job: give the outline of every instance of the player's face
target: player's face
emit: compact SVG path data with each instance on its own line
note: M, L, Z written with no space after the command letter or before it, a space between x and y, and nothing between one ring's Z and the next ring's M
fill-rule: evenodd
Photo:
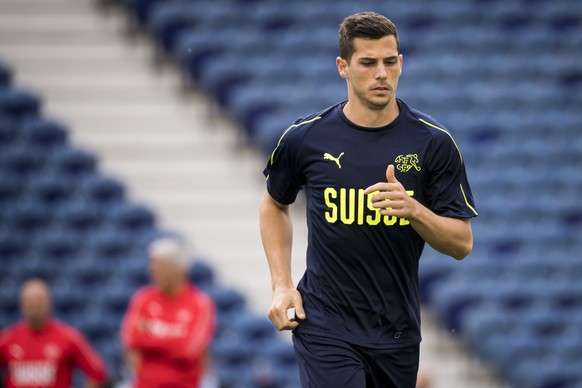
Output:
M353 42L355 51L349 63L343 59L338 58L337 63L340 74L347 79L349 98L356 99L365 107L372 110L383 110L394 98L402 68L402 55L398 54L396 38L392 36L387 36L375 40L360 38L355 38Z
M25 321L34 328L40 328L48 318L50 314L51 303L47 286L40 282L31 282L24 285L21 292L21 311Z
M150 264L149 268L150 276L154 284L163 290L167 290L171 289L176 282L177 274L177 269L175 264L169 260L163 257L152 255L150 258Z

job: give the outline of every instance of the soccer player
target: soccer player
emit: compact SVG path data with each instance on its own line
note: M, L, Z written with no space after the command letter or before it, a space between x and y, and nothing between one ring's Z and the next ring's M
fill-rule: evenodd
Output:
M149 247L150 263L150 275L154 284L139 290L132 299L122 325L121 340L127 350L127 358L135 369L137 379L135 386L140 388L169 387L198 387L203 373L206 352L213 338L215 323L215 312L214 305L210 298L190 284L188 278L189 259L185 248L180 240L173 238L165 238L154 241Z
M419 360L420 326L418 279L418 264L425 242L437 250L458 260L468 255L472 249L471 218L477 215L466 174L462 155L450 132L431 117L410 107L395 96L403 64L396 27L383 15L365 12L346 17L339 30L339 56L336 60L338 72L347 84L348 100L317 113L298 120L285 131L270 158L265 170L267 189L260 203L261 236L270 268L273 296L269 317L278 330L293 329L293 340L299 363L301 383L305 387L415 387ZM291 275L292 226L288 209L302 188L305 192L307 207L308 243L306 272L295 289ZM294 307L295 318L288 318L287 311Z
M72 371L74 367L80 368L87 376L86 387L99 387L105 382L106 378L104 363L79 332L73 328L51 317L51 300L47 285L41 279L31 279L22 284L20 297L22 315L25 320L9 328L0 334L0 368L6 366L7 372L5 378L6 387L25 387L30 388L39 387L67 388L72 386Z

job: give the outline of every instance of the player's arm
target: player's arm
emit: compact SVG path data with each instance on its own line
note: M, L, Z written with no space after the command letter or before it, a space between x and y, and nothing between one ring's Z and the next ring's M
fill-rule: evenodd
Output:
M216 314L214 305L211 299L204 294L200 294L197 304L195 317L188 327L187 338L174 340L170 345L171 356L174 360L179 361L190 362L195 359L201 358L211 344L214 335L215 325L215 318Z
M366 189L365 194L379 192L372 196L373 207L380 209L380 214L408 219L415 230L431 247L440 252L459 260L463 259L471 252L473 244L472 230L469 219L464 219L439 216L407 194L401 183L397 181L394 175L394 165L389 165L386 173L387 181L375 184Z
M132 351L158 353L164 353L167 349L167 340L154 337L148 334L145 321L142 310L145 303L145 299L142 293L138 292L131 300L126 315L122 321L121 330L121 342L128 351ZM130 355L131 359L135 359L135 355Z
M288 330L296 328L300 323L288 318L287 310L293 307L298 318L302 320L306 318L303 308L301 295L294 286L291 273L292 229L292 224L288 205L277 203L266 190L260 204L260 228L262 241L269 265L273 292L273 300L268 314L270 319L278 330Z
M73 358L76 365L78 367L84 372L87 378L86 385L87 388L97 388L102 386L106 380L106 369L103 361L100 357L80 333L72 331L71 336L73 352Z

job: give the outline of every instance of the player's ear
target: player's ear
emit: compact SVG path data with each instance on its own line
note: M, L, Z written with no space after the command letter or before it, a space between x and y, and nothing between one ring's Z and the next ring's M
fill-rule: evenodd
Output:
M348 67L347 62L346 60L338 56L336 59L336 65L339 73L341 77L345 79L346 78L348 77L348 73L347 71Z

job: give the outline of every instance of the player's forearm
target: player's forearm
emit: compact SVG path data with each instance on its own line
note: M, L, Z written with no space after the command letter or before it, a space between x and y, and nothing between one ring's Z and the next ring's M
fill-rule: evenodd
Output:
M273 290L279 287L293 287L291 272L292 230L292 224L288 208L275 202L266 191L263 197L260 206L260 228L262 241L269 265Z
M468 219L460 219L440 216L434 213L427 208L419 204L415 216L409 220L411 225L420 236L432 247L436 250L442 253L450 256L458 260L462 260L472 251L473 241L471 226Z

